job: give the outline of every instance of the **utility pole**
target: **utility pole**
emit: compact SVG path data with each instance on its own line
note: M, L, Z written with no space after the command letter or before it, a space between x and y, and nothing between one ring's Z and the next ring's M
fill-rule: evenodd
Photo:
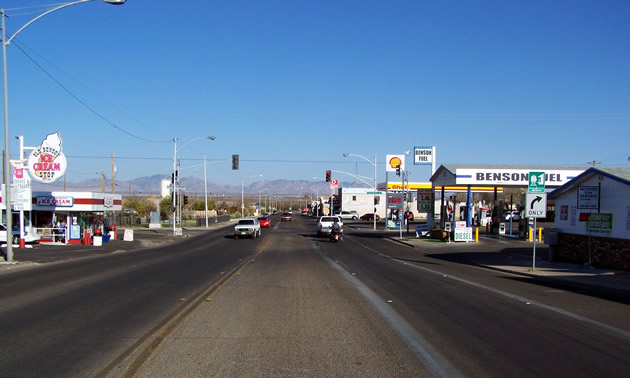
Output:
M115 167L115 157L112 153L112 194L116 193L115 192L115 184L114 180L116 168Z
M594 167L597 165L601 164L601 162L598 162L594 160L594 161L589 162L586 164L591 164L593 168Z
M104 170L102 170L101 173L101 193L104 193L105 179Z

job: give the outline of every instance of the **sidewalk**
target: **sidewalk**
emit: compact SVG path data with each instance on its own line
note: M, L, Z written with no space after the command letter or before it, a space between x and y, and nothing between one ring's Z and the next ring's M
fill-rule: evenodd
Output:
M431 254L434 249L436 253L433 257L476 266L536 279L546 284L563 287L569 289L587 291L595 295L623 302L630 303L630 271L623 271L596 267L564 261L548 261L548 246L540 242L536 243L536 256L535 265L532 257L533 253L533 243L508 237L488 236L480 237L479 243L437 243L414 237L404 236L401 240L398 235L389 234L382 236L391 240L423 251Z
M174 235L172 228L165 227L156 229L151 229L144 227L127 227L133 231L133 241L124 241L123 237L125 228L119 228L117 240L110 239L110 241L98 246L78 244L44 243L31 245L27 248L21 249L14 245L13 252L14 256L12 264L7 262L0 255L0 270L18 266L56 262L89 256L100 255L138 250L167 245L178 241L184 238L195 236L206 232L224 227L233 227L233 221L211 224L207 230L205 227L184 228L181 236ZM5 247L1 252L5 253Z

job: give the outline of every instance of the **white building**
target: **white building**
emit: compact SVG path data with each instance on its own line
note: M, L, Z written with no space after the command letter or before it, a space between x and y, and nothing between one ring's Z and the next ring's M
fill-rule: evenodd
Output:
M160 194L162 198L170 195L171 191L170 190L171 180L167 179L162 179L160 183Z
M548 195L550 200L555 200L555 226L558 232L558 244L554 251L559 258L584 262L589 261L589 250L591 251L590 260L599 265L621 269L630 270L630 168L590 168Z

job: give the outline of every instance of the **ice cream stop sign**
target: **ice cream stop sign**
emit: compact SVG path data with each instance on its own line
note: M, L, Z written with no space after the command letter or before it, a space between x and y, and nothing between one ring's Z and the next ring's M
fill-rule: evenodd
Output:
M62 151L62 143L59 132L48 135L43 141L40 147L34 149L27 159L27 166L31 176L36 181L46 183L51 183L60 179L65 173L67 167L66 158Z

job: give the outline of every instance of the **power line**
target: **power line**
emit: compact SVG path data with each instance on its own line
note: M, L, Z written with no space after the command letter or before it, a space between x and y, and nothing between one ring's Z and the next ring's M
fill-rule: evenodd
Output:
M134 121L148 130L155 134L159 134L164 137L168 139L167 142L172 140L163 135L160 131L153 128L131 115L107 99L78 80L58 66L43 56L33 49L26 45L20 42L22 46L30 51L42 60L62 73L74 82L113 108Z
M148 142L153 143L168 143L172 140L165 140L159 141L143 138L132 133L122 128L109 120L95 110L80 99L75 95L43 67L37 62L19 46L14 39L14 44L25 56L52 80L78 102L91 112L108 124L118 130L134 138Z
M324 161L326 160L298 160L276 159L278 160L270 159L241 159L239 160L243 162L266 163L287 163L310 164L356 164L369 164L366 162L358 162L343 160L336 161L332 160ZM172 161L172 157L140 157L118 156L117 154L116 159L125 160L155 160ZM93 156L71 155L65 155L69 158L92 159L111 159L111 156ZM185 161L203 161L203 158L182 158L178 157L178 160ZM223 161L228 162L228 160L221 158L217 158L213 159L205 159L209 162L219 162ZM380 163L381 165L386 163Z

